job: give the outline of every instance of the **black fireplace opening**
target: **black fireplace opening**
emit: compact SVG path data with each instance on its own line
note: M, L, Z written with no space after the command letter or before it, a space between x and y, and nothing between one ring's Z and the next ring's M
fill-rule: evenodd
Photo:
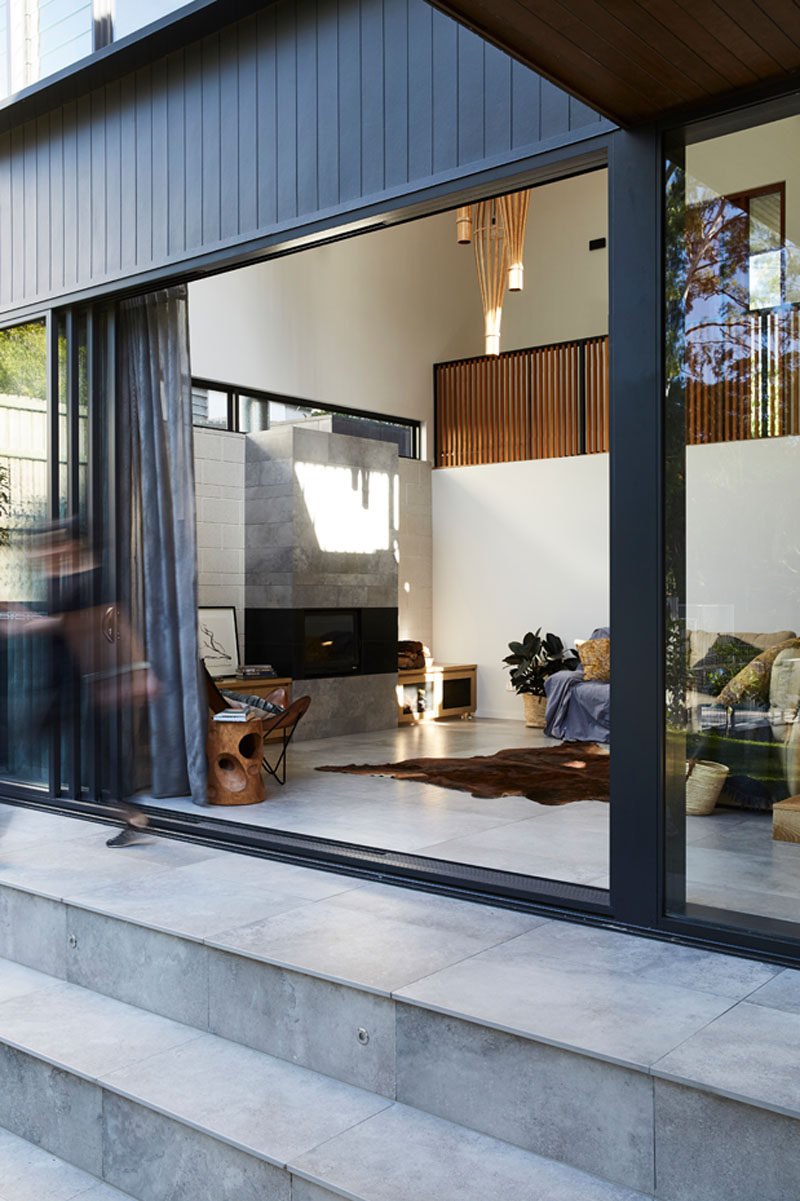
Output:
M302 678L359 673L359 650L360 642L358 612L354 610L304 610L303 615L303 657Z
M246 657L249 664L271 663L279 676L297 679L368 674L397 673L398 608L335 608L281 609L247 608L245 612Z

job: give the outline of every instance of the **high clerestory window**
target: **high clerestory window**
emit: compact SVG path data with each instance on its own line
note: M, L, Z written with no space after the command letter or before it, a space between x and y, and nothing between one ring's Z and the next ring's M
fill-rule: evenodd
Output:
M182 7L176 0L0 0L0 99L7 97L75 63L107 45Z
M239 390L231 386L200 380L192 380L193 425L202 427L244 433L264 431L280 425L302 423L307 425L316 423L330 432L395 443L400 457L420 458L420 423L414 420L375 413L344 409L275 394Z

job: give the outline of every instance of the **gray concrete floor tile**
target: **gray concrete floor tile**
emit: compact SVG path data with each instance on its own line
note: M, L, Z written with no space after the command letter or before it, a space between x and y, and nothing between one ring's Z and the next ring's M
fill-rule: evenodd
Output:
M396 991L397 998L515 1033L579 1051L625 1065L644 1069L730 1007L731 1000L702 991L642 979L633 974L538 958L531 944L537 934L535 930Z
M525 943L535 960L548 960L570 966L633 974L642 979L685 987L737 1000L742 999L771 980L781 971L780 967L751 960L645 938L635 937L623 932L569 923L551 921L527 938Z
M0 959L0 1004L11 999L60 986L60 982L34 969L6 959Z
M654 1065L654 1074L664 1079L701 1086L731 1099L753 1102L771 1111L800 1118L800 1014L753 1004L744 1000L691 1036Z
M58 983L53 987L47 987L0 1003L0 1035L4 1042L56 1065L65 1065L78 1074L94 1080L104 1073L198 1037L198 1032L191 1028L67 983Z
M508 1201L532 1201L533 1197L556 1201L642 1201L642 1195L447 1122L397 1104L290 1164L291 1169L315 1185L334 1187L344 1195L362 1201L451 1201L488 1201L491 1197Z
M355 902L356 909L344 903L344 898L323 901L213 936L208 944L231 950L384 994L516 935L523 924L528 927L538 919L507 911L463 904L457 921L435 922L436 900L431 898L427 921L420 920L426 906L404 897L404 890L398 890L399 916L383 915L376 901L377 913ZM438 911L445 915L451 912L443 905Z
M118 1092L134 1099L144 1097L164 1114L189 1123L240 1148L253 1151L271 1163L281 1165L350 1128L385 1108L391 1102L370 1093L209 1034L191 1042L149 1057L104 1077L104 1082Z
M784 969L774 976L770 981L748 996L747 1000L751 1003L787 1011L793 1013L800 1014L800 971L791 969Z
M101 913L110 914L157 929L201 939L223 930L310 903L307 897L277 894L254 882L239 882L234 875L226 880L204 872L200 874L181 868L141 879L129 880L82 893L81 905Z
M268 800L258 805L220 809L208 805L201 811L206 818L276 829L401 852L416 853L505 870L578 882L607 877L608 865L608 805L588 806L605 812L568 814L569 809L586 810L584 803L550 809L518 796L486 800L453 790L393 778L316 772L318 764L380 763L418 756L491 754L502 748L556 744L520 721L483 719L470 722L445 722L292 744L288 780L283 788L268 780ZM190 800L152 803L197 814ZM536 831L533 819L546 819L547 825ZM529 824L523 836L522 823Z
M0 1129L0 1201L95 1201L130 1201L129 1197L78 1168L7 1131Z
M174 869L183 864L197 863L207 858L208 850L202 846L154 836L147 841L122 849L110 849L104 843L115 828L82 822L86 834L82 838L31 843L4 852L0 858L0 884L6 883L59 899L76 899L85 891L124 880L133 881Z

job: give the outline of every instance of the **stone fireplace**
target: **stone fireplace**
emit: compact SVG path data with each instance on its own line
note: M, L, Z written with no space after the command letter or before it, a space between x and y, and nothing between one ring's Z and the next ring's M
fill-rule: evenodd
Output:
M396 446L293 424L250 435L245 442L245 636L249 663L271 662L279 673L295 679L294 695L309 694L313 702L301 727L306 739L396 726L397 554L399 492Z

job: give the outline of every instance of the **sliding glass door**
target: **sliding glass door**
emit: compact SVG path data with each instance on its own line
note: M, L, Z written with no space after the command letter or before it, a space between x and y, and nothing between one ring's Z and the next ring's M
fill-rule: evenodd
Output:
M0 621L0 775L10 781L40 789L49 787L50 745L37 718L46 702L48 679L48 657L43 639L24 633L30 617L47 609L46 581L37 572L28 551L31 531L47 519L49 498L48 473L49 420L47 394L47 329L44 320L0 330Z
M777 936L800 935L800 540L796 529L800 497L800 157L800 115L777 120L750 124L716 137L688 138L669 148L665 174L666 288L666 525L667 581L666 676L668 772L666 912Z

